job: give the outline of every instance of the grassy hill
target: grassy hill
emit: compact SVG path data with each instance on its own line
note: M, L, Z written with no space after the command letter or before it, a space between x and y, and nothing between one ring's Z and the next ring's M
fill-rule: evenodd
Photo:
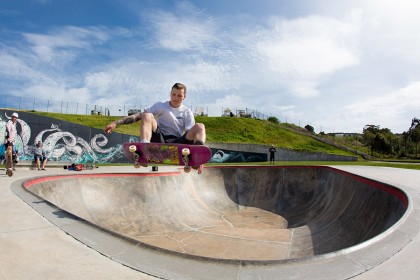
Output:
M354 155L351 153L340 149L312 138L312 137L300 134L290 129L291 124L276 124L263 120L244 118L216 117L196 117L196 122L200 122L205 124L207 133L207 142L264 144L269 145L273 144L277 147L288 149L313 152L318 152L345 155ZM122 117L117 117L93 115L83 115L37 112L30 112L37 114L71 122L99 129L104 129L107 124ZM115 132L132 135L139 135L139 123L118 126Z

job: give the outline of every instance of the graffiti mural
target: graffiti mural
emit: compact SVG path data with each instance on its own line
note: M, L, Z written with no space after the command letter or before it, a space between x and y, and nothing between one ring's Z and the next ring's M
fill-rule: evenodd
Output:
M133 142L138 141L138 137L132 136L116 137L122 140L110 142L109 138L102 134L100 130L87 128L82 126L77 130L77 125L45 117L32 117L37 115L21 112L19 112L19 118L17 121L17 128L18 134L15 144L20 160L33 160L34 149L37 142L41 141L46 152L47 158L54 161L60 161L80 163L97 163L128 162L122 150L122 141L127 142ZM11 119L12 111L6 110L0 114L0 139L5 139L5 128L7 121ZM89 138L73 134L76 132L80 132ZM72 132L61 127L71 127ZM4 152L0 156L4 156Z
M102 130L89 127L26 112L18 112L17 128L18 134L15 144L20 160L32 161L36 142L41 141L46 152L47 157L49 161L57 161L77 163L128 163L129 161L124 154L122 147L122 143L127 142L138 142L139 138L135 136L115 133L104 135ZM256 162L267 161L267 154L244 152L211 148L213 156L210 161L215 163L234 162ZM6 123L11 119L12 110L0 110L0 139L4 140ZM0 157L4 157L4 149L0 150ZM4 144L0 146L4 148Z
M224 150L220 149L211 148L212 153L212 157L210 161L208 161L213 163L242 162L263 162L267 161L267 154L236 151L229 150L223 149Z

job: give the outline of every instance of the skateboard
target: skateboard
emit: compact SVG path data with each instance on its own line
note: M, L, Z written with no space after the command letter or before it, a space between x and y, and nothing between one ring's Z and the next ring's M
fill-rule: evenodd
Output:
M207 146L199 145L193 145L170 143L148 143L128 142L123 144L123 149L125 154L130 160L134 161L134 167L138 168L141 166L148 166L148 164L183 165L185 172L190 172L192 167L195 168L207 162L211 159L211 151Z
M98 168L98 166L91 164L77 164L73 163L72 165L67 166L63 166L63 169L68 170L78 171L87 170L93 170L94 168Z

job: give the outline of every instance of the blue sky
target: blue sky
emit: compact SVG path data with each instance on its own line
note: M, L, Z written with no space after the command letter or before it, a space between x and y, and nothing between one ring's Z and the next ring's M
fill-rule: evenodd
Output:
M185 104L194 110L199 106L206 107L210 116L220 116L224 108L236 109L250 108L302 126L310 123L317 132L361 132L365 125L374 124L398 134L409 129L412 117L420 117L420 16L420 1L412 0L393 1L389 0L340 1L330 0L243 0L239 1L207 0L176 1L150 0L0 0L0 89L2 94L103 105L109 107L112 114L118 114L118 108L132 106L145 107L169 98L170 87L176 82L183 82L189 87Z

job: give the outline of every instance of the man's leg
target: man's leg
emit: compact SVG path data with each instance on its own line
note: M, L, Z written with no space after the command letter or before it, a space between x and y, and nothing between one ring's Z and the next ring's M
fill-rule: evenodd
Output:
M186 136L187 140L193 141L195 143L193 144L204 145L206 140L206 135L205 128L204 124L200 123L196 123L187 133ZM203 165L199 165L201 166L195 167L192 168L197 169L198 174L201 174L203 171Z
M140 136L141 142L146 142L146 143L150 142L152 135L152 131L156 131L157 129L157 124L156 120L153 115L154 114L148 113L142 113L141 116L140 132Z
M197 123L187 132L186 137L187 139L192 141L204 144L206 140L206 133L204 124L201 123Z
M43 158L42 169L45 170L46 162L47 162L47 158Z
M8 145L5 153L6 165L6 170L8 174L10 176L8 172L10 172L12 171L13 163L13 155L12 151L13 147L12 145Z
M40 170L40 159L37 155L36 159L37 169Z

